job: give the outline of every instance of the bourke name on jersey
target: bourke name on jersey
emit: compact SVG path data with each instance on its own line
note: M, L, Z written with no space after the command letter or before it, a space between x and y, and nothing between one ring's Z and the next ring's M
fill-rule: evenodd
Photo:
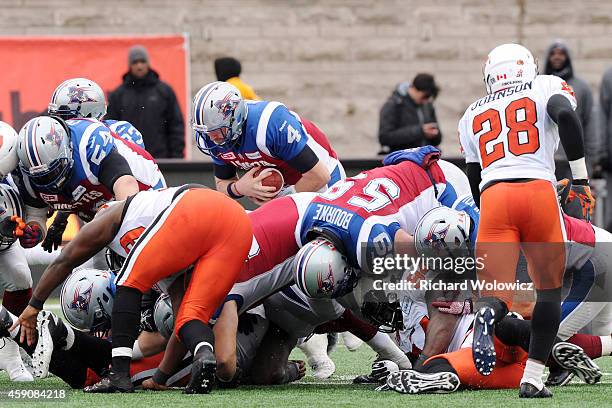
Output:
M57 202L61 199L58 195L54 194L40 194L41 198L51 207L56 210L71 210L79 208L84 205L93 202L97 201L105 195L102 192L93 190L95 191L84 192L74 201L70 203L62 202Z
M354 215L354 213L343 210L337 207L325 205L326 204L316 204L316 211L313 219L326 222L337 226L346 230L348 229L350 222Z
M257 160L263 158L259 152L249 153L240 153L228 152L218 155L221 159L243 170L248 170L254 167L260 166L263 167L274 167L276 164L263 160Z

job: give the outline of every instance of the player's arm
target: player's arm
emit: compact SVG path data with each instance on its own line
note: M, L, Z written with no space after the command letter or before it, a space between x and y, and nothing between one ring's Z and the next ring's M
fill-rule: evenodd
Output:
M482 169L479 163L475 163L466 163L466 167L468 179L470 185L470 189L476 206L480 207L480 191L479 186L482 179L481 174Z
M308 145L305 145L302 151L292 159L288 161L288 164L302 174L302 176L295 185L295 192L315 192L320 190L327 185L331 177L331 176L327 167L316 155Z
M578 198L582 211L583 216L588 222L591 218L595 201L590 190L588 173L584 155L583 131L582 126L572 104L568 98L560 94L553 94L549 99L547 103L547 112L551 119L558 125L559 136L568 159L573 179L569 201Z
M27 337L29 345L35 341L36 318L37 314L43 307L45 302L53 290L59 286L74 269L103 249L115 236L119 227L125 203L120 203L109 208L83 227L71 242L62 250L60 254L45 270L33 292L30 303L13 326L22 325L21 342Z
M477 206L480 207L480 184L482 179L481 174L482 170L477 152L478 150L474 143L473 136L469 125L468 124L469 116L467 110L460 120L458 126L458 133L462 154L464 155L466 163L466 170L472 196Z
M236 373L237 360L236 351L236 338L238 326L238 316L237 305L235 301L229 301L225 303L213 329L215 337L215 355L217 363L217 369L216 374L220 381L226 382L230 382Z
M139 187L138 182L133 175L130 167L126 159L114 147L101 163L99 171L98 178L103 185L113 192L115 199L119 201L124 200L128 197L139 192Z

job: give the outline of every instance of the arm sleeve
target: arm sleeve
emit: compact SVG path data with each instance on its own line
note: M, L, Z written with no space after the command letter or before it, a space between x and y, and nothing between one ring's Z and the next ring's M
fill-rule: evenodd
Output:
M481 181L481 168L479 163L475 163L467 163L467 174L473 199L477 207L480 207L480 192L479 185Z
M565 97L559 94L553 94L549 99L547 105L547 112L550 117L558 126L560 139L569 161L577 160L584 157L583 130L580 121L570 101Z
M110 153L102 163L101 162L98 178L101 183L111 191L113 191L113 186L117 179L125 175L133 175L128 163L126 160L115 148Z
M181 110L173 90L167 85L169 91L168 108L166 115L167 126L168 136L167 134L168 151L171 158L184 158L185 139L184 141L185 133L184 122Z
M215 177L222 180L228 180L233 179L237 175L235 167L231 165L214 163L213 165Z
M397 122L397 110L396 103L390 99L383 105L380 112L379 133L379 141L381 145L391 147L405 145L415 145L420 144L424 136L423 135L422 126L419 124L398 127Z
M269 122L266 137L266 141L267 147L273 156L287 162L291 161L301 153L307 145L308 141L308 137L304 130L300 121L293 115L289 111L285 106L279 106L273 112Z
M480 163L477 147L474 144L472 140L473 135L468 123L468 116L467 111L459 122L458 128L458 132L460 143L461 151L465 159L466 163Z
M314 167L319 161L319 159L310 147L307 144L302 151L296 156L292 159L286 162L289 166L295 169L302 174L306 173Z

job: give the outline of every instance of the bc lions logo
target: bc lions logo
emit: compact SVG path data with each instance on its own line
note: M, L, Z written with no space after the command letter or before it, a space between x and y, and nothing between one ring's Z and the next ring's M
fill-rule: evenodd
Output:
M332 266L328 264L328 268L327 272L319 272L317 276L318 292L322 294L328 294L333 292L334 288L334 277L332 269ZM325 274L325 276L322 275Z
M86 92L89 88L74 87L70 87L68 92L68 96L70 99L70 103L98 102L93 98Z
M236 100L230 100L235 95L231 92L227 94L222 100L215 102L215 106L220 112L223 116L223 119L227 119L232 113L234 109L238 103Z
M45 135L45 139L54 145L59 147L61 145L62 137L59 133L57 133L55 129L55 126L52 122L51 125L50 132Z
M74 292L73 301L69 304L69 308L87 313L88 311L92 293L93 283L84 291L80 293L78 285Z

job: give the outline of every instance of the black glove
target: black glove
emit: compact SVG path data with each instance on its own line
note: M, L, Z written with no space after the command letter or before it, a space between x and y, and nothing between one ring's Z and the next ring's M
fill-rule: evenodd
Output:
M68 223L68 218L71 214L67 212L58 212L52 224L48 229L47 234L45 238L42 243L42 248L46 251L50 253L54 250L58 249L62 242L62 237Z

